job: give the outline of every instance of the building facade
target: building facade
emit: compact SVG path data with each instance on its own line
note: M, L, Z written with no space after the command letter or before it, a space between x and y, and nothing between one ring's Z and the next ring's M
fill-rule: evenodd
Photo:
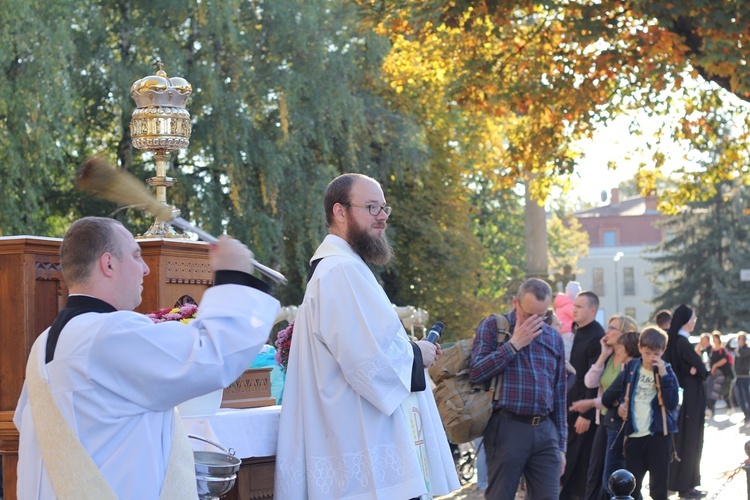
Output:
M653 306L651 302L660 292L652 282L653 264L646 259L645 251L651 249L664 239L664 229L658 225L665 217L656 210L657 201L655 197L642 197L620 200L619 189L614 188L608 205L580 212L574 214L590 238L589 256L579 259L577 278L584 290L591 290L600 297L600 307L597 320L604 325L609 317L617 313L623 313L633 317L640 326L652 322Z

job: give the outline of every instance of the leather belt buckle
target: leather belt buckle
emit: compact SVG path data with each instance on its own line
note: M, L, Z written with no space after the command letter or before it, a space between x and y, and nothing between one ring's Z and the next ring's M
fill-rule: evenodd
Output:
M532 426L536 426L540 424L541 422L541 416L534 416L531 420L531 422L530 422Z

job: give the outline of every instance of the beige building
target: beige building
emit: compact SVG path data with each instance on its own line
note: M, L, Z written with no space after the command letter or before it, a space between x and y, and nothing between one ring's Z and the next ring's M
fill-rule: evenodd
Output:
M608 205L580 212L574 214L590 238L589 256L579 259L577 278L584 290L591 290L600 297L600 309L597 318L604 326L609 317L618 312L632 316L641 325L652 322L653 307L651 300L661 292L653 285L651 276L654 265L645 258L644 251L660 243L664 237L664 229L657 226L665 217L656 210L657 199L653 197L642 197L620 200L619 189L614 188Z

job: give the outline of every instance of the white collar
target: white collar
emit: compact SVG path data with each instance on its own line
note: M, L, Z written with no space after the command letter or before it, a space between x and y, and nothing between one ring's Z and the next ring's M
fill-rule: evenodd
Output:
M351 247L347 241L340 237L332 234L328 234L319 246L310 261L311 265L313 261L330 256L345 256L358 259L364 262L361 258Z
M682 329L681 328L678 332L678 334L686 338L689 338L690 336L689 332L686 331Z

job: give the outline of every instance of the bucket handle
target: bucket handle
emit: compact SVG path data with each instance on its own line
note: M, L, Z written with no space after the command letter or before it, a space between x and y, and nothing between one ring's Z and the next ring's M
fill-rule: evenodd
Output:
M223 451L223 452L233 456L235 455L235 450L232 448L226 449L221 445L213 441L206 438L191 434L187 434L188 438L196 439L215 446Z

